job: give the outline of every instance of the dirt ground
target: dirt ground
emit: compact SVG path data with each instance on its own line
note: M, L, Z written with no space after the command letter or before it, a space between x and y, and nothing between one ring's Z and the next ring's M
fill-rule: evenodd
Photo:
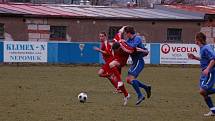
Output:
M0 121L215 121L215 117L203 117L204 113L208 112L208 109L203 101L202 97L198 93L198 88L199 68L165 67L146 67L144 71L141 74L139 79L147 84L152 84L152 97L146 100L138 106L135 105L136 99L136 95L130 85L126 84L127 87L132 97L126 107L122 106L123 102L123 98L122 94L113 94L113 88L109 81L103 78L99 78L96 73L98 66L31 66L27 67L5 66L0 66ZM81 92L87 92L89 98L86 103L79 103L76 96ZM127 67L123 71L123 78L125 78ZM214 95L213 100L215 101Z

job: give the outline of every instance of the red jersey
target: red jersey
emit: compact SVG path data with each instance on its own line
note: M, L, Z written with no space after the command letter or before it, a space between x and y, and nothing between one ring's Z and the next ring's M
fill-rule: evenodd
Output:
M107 41L103 42L101 42L101 50L105 51L106 53L107 54L102 53L102 56L106 64L107 63L108 63L112 61L113 60L113 56L111 46L109 42Z
M121 67L125 66L127 62L129 55L129 53L124 51L121 47L118 51L114 52L114 56L115 60L116 60L120 63ZM119 42L121 39L121 33L117 33L114 38L113 40L116 42ZM127 47L130 52L129 48L130 49L131 49L132 52L133 50L133 48L130 48L126 46L126 49ZM124 43L119 43L123 45L124 48L124 45L127 45Z

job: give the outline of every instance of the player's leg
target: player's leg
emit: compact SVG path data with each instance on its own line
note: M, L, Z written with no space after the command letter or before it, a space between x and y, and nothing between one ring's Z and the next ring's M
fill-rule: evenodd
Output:
M113 76L115 75L111 75L107 77L106 77L111 83L115 88L116 91L117 89L117 82Z
M115 93L122 93L122 92L118 87L118 82L115 75L113 73L110 77L110 79L114 82L115 86L116 86L114 91L112 92Z
M136 76L134 77L138 77L138 76L144 68L144 64L145 64L143 60L139 60L139 62L136 66L136 70L135 68L132 73L134 73L132 74ZM151 94L151 86L149 85L147 85L140 81L138 81L139 86L145 90L147 94L147 98L150 98Z
M102 75L105 73L103 72L105 72L103 68L100 68L97 73L100 77L106 77Z
M122 91L125 97L129 96L128 95L128 91L127 91L123 82L121 78L121 76L120 72L119 72L117 67L112 67L111 69L113 72L115 76L118 83L117 87Z
M141 93L140 88L140 87L145 89L145 90L147 93L147 97L150 97L151 93L151 87L146 85L145 84L140 82L140 81L136 79L141 71L143 70L144 66L144 61L142 60L138 60L136 63L132 64L132 65L129 69L127 78L126 79L128 83L132 85L132 86L136 92L138 97L138 99L136 103L136 105L140 104L145 98L145 96Z
M118 82L121 81L121 75L119 71L118 70L118 66L119 68L120 64L117 60L113 60L113 61L109 63L109 67L111 72L115 75L116 79Z
M200 89L200 93L203 97L205 102L206 102L207 105L210 110L207 114L204 114L204 116L215 116L215 108L213 104L213 102L210 96L208 94L207 96L207 91L205 89L201 88Z
M207 83L208 88L207 93L208 95L215 94L215 88L213 88L215 81L215 71L210 73L211 77L210 81Z
M114 73L110 70L110 72L112 75L113 80L117 83L116 85L118 85L117 77L116 77ZM118 88L113 92L116 93L122 93L122 91ZM119 67L121 66L117 67L118 71L117 74L119 71L120 78L121 76L121 67Z
M210 112L204 115L206 116L210 116L215 115L215 108L213 104L213 102L211 98L208 94L209 90L213 84L212 84L214 80L214 74L210 73L209 74L208 76L202 75L201 74L200 85L200 95L202 95L204 99L204 100L209 108L210 110Z
M102 77L106 77L111 83L115 88L116 90L117 88L117 82L113 76L113 73L112 75L111 70L109 66L109 63L106 63L106 64L102 66L102 70L104 70L100 72L100 76ZM102 72L102 73L101 74L101 72Z
M210 88L212 89L209 89L207 93L208 95L215 94L215 88Z
M129 74L126 78L126 79L129 84L131 84L137 95L138 99L136 103L136 105L140 104L145 98L145 97L141 92L140 88L138 87L140 87L138 83L138 79L137 81L136 78L134 76L130 75Z
M120 67L120 63L116 60L115 60L111 62L110 62L109 66L111 69L111 70L115 76L118 82L118 87L123 93L125 97L124 100L124 105L128 104L127 103L127 101L130 96L128 93L128 91L127 91L123 82L121 78L121 73L119 71L118 67Z

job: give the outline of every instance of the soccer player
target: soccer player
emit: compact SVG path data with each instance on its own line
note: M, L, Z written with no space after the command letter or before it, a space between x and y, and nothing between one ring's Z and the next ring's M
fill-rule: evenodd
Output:
M102 56L105 62L106 63L102 66L103 67L99 69L98 74L100 77L104 77L109 79L112 84L115 88L115 92L120 92L119 88L118 90L117 87L117 81L116 81L114 76L109 66L109 64L112 60L113 62L114 57L113 57L111 45L107 39L106 33L105 32L101 32L99 35L99 38L101 42L101 48L95 47L94 46L94 50L95 50L102 53ZM115 69L117 70L117 68L112 68Z
M129 54L127 52L123 51L118 42L119 41L122 39L121 36L123 33L125 27L122 27L119 31L115 36L113 46L112 44L112 48L114 51L114 59L113 61L109 63L109 67L113 70L112 71L116 77L117 81L118 81L117 86L123 93L124 95L124 102L123 104L124 106L127 105L128 101L129 97L130 99L130 94L128 93L122 80L120 71L119 71L113 68L119 67L117 68L121 68L125 66L127 62L127 60L129 56ZM128 46L128 49L132 49L129 51L133 51L133 48L129 48Z
M206 37L203 33L199 32L201 33L197 33L195 39L195 44L199 46L200 48L200 57L193 55L195 54L189 53L188 54L188 58L191 59L199 60L200 61L201 73L199 87L200 85L200 95L202 95L206 103L210 110L207 114L204 114L204 116L215 116L215 108L214 106L211 98L210 95L215 93L215 88L213 88L213 86L215 82L215 53L213 49L210 45L206 44Z
M143 83L138 80L137 79L138 76L143 69L145 63L143 57L145 57L149 53L147 49L145 48L143 43L141 37L136 35L135 32L134 28L130 26L127 26L124 31L125 31L126 37L128 38L125 42L121 41L120 40L120 44L123 50L129 53L132 59L132 64L128 71L128 74L126 78L127 83L131 84L134 89L135 90L138 97L136 104L137 105L141 103L145 98L145 97L141 92L140 88L142 88L146 91L147 95L147 98L150 98L151 94L151 86L147 85ZM133 51L131 51L130 47L131 47L135 50Z

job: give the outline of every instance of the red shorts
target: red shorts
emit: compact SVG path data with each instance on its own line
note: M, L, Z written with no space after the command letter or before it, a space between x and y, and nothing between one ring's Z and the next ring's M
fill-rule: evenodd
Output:
M109 73L110 75L111 71L111 70L109 66L109 63L105 63L102 67L102 68L104 71L104 73Z
M112 72L110 67L109 64L111 62L104 64L102 67L102 68L104 71L104 73L112 74L114 72ZM121 64L120 67L117 67L120 74L121 74Z

